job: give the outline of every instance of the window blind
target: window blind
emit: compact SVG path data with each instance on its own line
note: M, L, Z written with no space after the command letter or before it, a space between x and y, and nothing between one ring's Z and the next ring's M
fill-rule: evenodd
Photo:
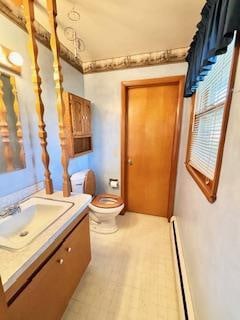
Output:
M212 181L214 178L217 158L221 134L224 111L225 103L227 98L234 48L234 39L230 45L229 45L226 53L217 57L217 61L213 66L211 70L202 82L200 82L196 95L193 124L192 127L192 136L190 148L190 157L189 161L190 165L196 169Z

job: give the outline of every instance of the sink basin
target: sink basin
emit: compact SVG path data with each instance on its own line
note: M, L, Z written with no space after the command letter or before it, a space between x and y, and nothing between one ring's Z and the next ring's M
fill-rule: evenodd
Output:
M70 202L37 197L32 197L20 204L21 212L14 215L9 216L0 220L0 247L4 247L10 249L20 249L26 246L60 217L68 211L74 204Z

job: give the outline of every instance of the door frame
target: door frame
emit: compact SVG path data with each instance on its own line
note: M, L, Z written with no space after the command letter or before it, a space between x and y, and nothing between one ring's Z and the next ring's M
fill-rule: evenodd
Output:
M171 76L167 77L138 80L125 81L121 82L121 95L122 103L121 126L121 196L125 204L125 209L121 212L124 214L128 207L126 194L127 190L126 186L127 162L127 148L128 134L127 130L128 116L128 92L129 88L133 88L154 86L166 83L178 84L179 88L179 92L177 108L174 133L173 150L171 160L170 188L169 192L168 215L169 221L173 214L175 193L177 173L177 169L178 159L180 140L182 119L183 107L183 96L185 81L185 75L178 75L176 76Z

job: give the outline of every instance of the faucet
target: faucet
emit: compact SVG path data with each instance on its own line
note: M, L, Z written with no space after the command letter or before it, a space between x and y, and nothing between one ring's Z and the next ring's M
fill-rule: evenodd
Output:
M4 218L21 212L21 209L19 204L16 204L12 205L8 207L7 207L0 211L0 218Z

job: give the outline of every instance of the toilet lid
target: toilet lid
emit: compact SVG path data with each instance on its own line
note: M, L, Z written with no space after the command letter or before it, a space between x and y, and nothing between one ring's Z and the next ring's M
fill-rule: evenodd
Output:
M110 194L100 194L95 197L92 202L93 205L102 208L115 208L121 206L123 203L123 199L120 197L116 195Z
M88 170L86 173L83 188L83 192L87 194L94 195L96 190L96 181L94 172L92 170Z

